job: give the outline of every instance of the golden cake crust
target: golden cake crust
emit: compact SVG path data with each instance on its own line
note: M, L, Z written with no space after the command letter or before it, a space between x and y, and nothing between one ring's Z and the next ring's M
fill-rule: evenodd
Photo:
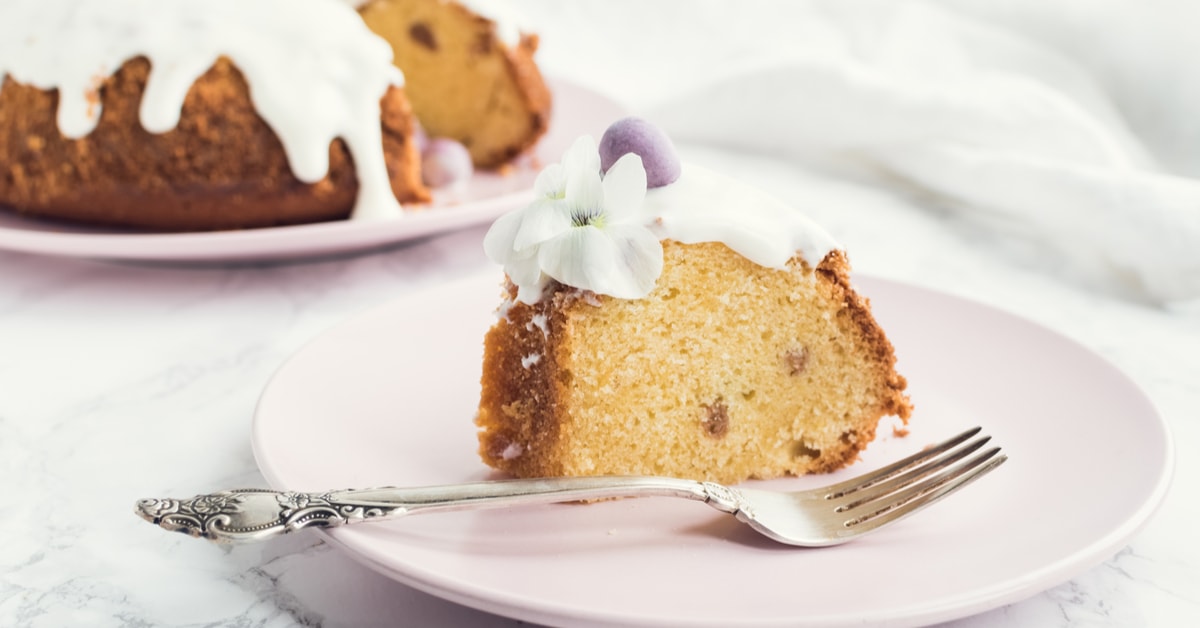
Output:
M904 393L905 379L895 372L895 350L870 313L868 302L850 287L848 262L840 251L831 252L815 270L794 258L785 272L757 266L718 243L690 245L664 241L665 267L656 289L644 300L622 301L558 286L536 305L514 302L486 336L479 414L480 455L487 464L519 477L607 474L673 475L730 483L747 479L832 471L852 462L873 438L880 418L888 414L907 420L913 407ZM699 362L732 365L718 373L705 374L688 366ZM665 329L675 319L658 315L677 310L678 330ZM701 273L683 260L702 258ZM603 337L605 330L620 329L619 336ZM712 339L696 332L710 328Z
M96 99L104 105L99 122L93 132L79 139L63 138L56 123L58 92L41 90L6 78L0 90L0 203L32 215L103 225L170 231L237 229L346 219L354 206L358 185L351 155L342 140L331 142L329 175L314 184L301 182L293 175L278 137L255 111L245 79L232 62L222 57L194 83L184 102L178 127L163 134L151 134L140 125L138 110L151 66L147 59L140 57L130 60L98 85ZM381 100L384 151L393 192L401 202L426 202L431 197L419 178L419 156L411 139L414 129L409 105L401 89L391 88Z
M518 43L510 46L497 38L495 23L456 3L437 0L375 0L359 9L368 27L392 44L396 65L404 72L414 112L430 136L452 138L467 147L477 168L499 168L533 147L548 129L552 96L533 58L539 45L537 35L522 34Z

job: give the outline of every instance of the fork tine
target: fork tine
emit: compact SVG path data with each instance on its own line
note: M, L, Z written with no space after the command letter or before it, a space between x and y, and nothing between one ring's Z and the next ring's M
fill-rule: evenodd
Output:
M874 530L917 512L935 503L1000 466L1007 460L1007 456L1000 454L1000 448L996 447L978 454L945 473L900 492L885 506L864 515L860 515L844 522L845 526L853 530L856 536Z
M852 501L843 500L836 510L841 512L853 509L875 500L886 498L903 489L943 471L977 451L992 438L985 435L962 444L956 449L952 449L935 458L923 460L918 465L913 465L883 480L873 482L869 486L856 490L843 493L841 497L851 499ZM825 499L838 499L831 496Z
M956 447L981 432L982 428L977 426L955 436L932 447L927 448L908 457L869 473L826 487L821 490L827 493L826 498L831 499L839 498L855 491L864 489L884 481L939 455Z

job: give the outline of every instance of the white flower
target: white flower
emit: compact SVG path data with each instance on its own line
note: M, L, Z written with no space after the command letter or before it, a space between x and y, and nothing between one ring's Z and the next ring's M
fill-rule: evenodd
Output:
M536 202L546 200L561 200L566 198L568 179L577 176L599 176L601 168L601 160L594 139L586 135L578 138L565 153L560 164L552 164L546 167L539 173L534 185Z
M535 201L522 210L505 215L495 222L484 241L485 251L492 260L503 265L510 278L518 287L518 300L528 303L537 302L547 281L551 278L569 286L621 298L641 298L650 292L662 270L663 258L661 243L645 224L639 210L646 193L646 174L640 158L634 154L623 155L601 178L599 156L593 138L584 135L564 155L562 163L548 166L535 181Z

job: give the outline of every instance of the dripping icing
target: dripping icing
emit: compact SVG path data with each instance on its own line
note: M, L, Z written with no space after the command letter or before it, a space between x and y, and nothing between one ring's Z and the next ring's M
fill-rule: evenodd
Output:
M800 211L759 189L703 167L685 163L680 178L672 184L648 190L641 209L646 224L661 239L670 239L686 244L706 242L721 242L744 257L762 266L783 269L792 257L798 256L814 269L838 245L831 235Z
M379 102L389 87L403 85L403 76L392 63L391 46L373 34L350 6L321 0L208 0L204 2L153 0L106 0L99 2L56 0L6 0L0 4L0 75L43 90L59 90L58 126L65 137L78 139L90 133L99 120L102 104L97 100L96 85L131 59L145 56L152 66L139 110L142 125L153 134L169 131L178 124L184 99L192 84L222 56L229 58L245 77L255 109L281 141L290 166L297 179L311 184L327 176L329 144L340 137L352 153L360 189L352 217L370 219L400 215L400 207L392 192L382 148Z

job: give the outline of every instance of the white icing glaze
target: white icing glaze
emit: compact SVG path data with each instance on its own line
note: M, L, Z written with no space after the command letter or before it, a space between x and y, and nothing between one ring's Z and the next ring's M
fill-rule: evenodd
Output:
M516 304L508 295L508 291L504 292L505 297L502 299L500 304L495 312L496 319L511 322L508 316L512 307Z
M643 226L660 240L670 239L687 244L706 242L720 242L752 262L766 267L784 269L791 258L798 257L811 267L816 267L832 251L840 247L831 235L797 209L760 190L729 177L686 162L679 178L670 185L650 189L629 222ZM518 287L521 301L531 303L539 301L548 280L542 257L546 251L538 251L536 258L543 271L535 283L522 284L509 273L511 279ZM496 250L503 251L515 244L509 238L516 234L494 226L489 238L495 235ZM590 289L607 295L606 286L598 285ZM583 296L598 305L592 292L585 292ZM508 268L509 260L496 259ZM587 264L592 261L580 259L574 263ZM507 315L508 303L501 308ZM559 246L558 251L573 250ZM528 256L522 251L517 257ZM530 211L531 207L516 212Z
M530 323L526 324L526 329L530 331L535 327L541 331L544 337L548 337L549 335L548 320L546 315L542 314L536 314L531 317Z
M521 363L522 367L527 370L533 365L537 364L541 359L541 355L537 353L533 353L525 356L522 358Z
M518 443L509 443L505 448L501 454L501 458L504 460L511 460L520 457L524 452L524 447Z
M403 76L392 63L391 46L370 32L352 8L325 0L102 0L4 0L0 5L0 81L5 74L22 83L59 92L58 125L66 138L81 138L93 130L102 112L95 93L98 83L133 57L148 57L152 67L139 112L142 125L153 134L169 131L178 124L184 99L192 84L221 56L228 57L246 77L255 109L281 140L292 170L300 181L315 182L327 175L329 144L341 137L353 155L359 186L354 218L377 218L400 215L400 207L392 193L382 147L379 101L390 85L403 85Z
M748 259L760 265L775 268L784 268L789 259L798 254L809 266L815 267L831 251L839 247L837 242L822 228L797 209L758 189L716 172L685 162L680 178L672 184L648 190L641 209L652 231L662 239L671 239L687 244L706 242L721 242Z

